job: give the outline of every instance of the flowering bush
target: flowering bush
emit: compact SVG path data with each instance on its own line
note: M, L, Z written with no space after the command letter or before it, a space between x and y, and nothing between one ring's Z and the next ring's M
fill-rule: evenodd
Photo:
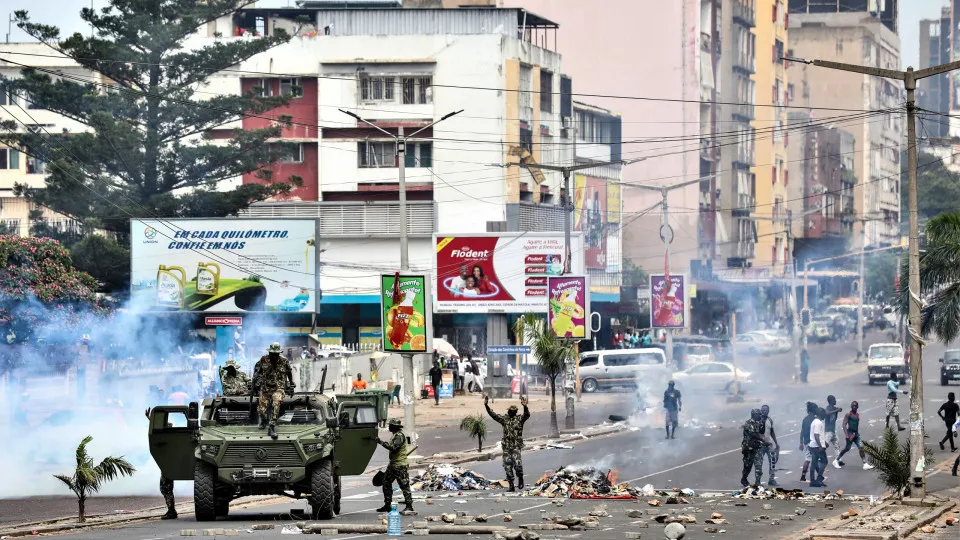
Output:
M96 280L89 275L74 268L68 251L57 241L47 238L12 236L0 236L0 327L6 328L4 332L7 343L25 340L32 336L39 339L62 335L65 330L76 330L89 324L89 318L102 316L106 313L96 297Z

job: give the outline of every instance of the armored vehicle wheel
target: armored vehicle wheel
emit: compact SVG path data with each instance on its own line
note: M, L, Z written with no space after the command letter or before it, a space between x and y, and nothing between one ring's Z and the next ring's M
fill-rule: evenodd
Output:
M309 501L312 511L312 520L328 520L334 517L337 504L336 489L333 471L332 460L326 459L317 463L311 471L311 495Z
M194 493L195 515L197 521L211 521L217 518L219 508L216 497L216 470L208 464L198 460L195 465L194 480Z

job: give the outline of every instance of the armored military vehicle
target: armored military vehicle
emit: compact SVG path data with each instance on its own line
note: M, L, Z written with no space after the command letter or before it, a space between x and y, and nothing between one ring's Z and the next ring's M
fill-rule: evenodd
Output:
M253 397L217 397L184 406L156 406L150 412L149 443L151 454L165 476L173 480L193 480L195 512L197 521L208 521L227 516L231 500L248 495L279 495L308 500L312 511L312 519L331 519L340 512L341 476L363 474L376 448L377 426L386 420L386 395L378 392L331 397L311 392L285 397L280 408L276 429L278 437L274 440L258 427L257 402Z

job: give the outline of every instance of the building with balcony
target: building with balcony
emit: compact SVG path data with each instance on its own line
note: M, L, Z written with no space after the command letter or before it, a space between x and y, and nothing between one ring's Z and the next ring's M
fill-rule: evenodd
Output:
M787 75L791 85L802 81L805 104L810 106L810 118L830 122L854 135L855 140L853 174L858 180L854 190L854 204L856 215L880 218L866 222L867 247L899 243L900 226L900 159L905 121L902 86L897 82L882 78L816 67L798 63L788 63ZM791 8L789 56L810 59L823 59L900 70L899 38L882 20L866 13L822 13L794 14ZM856 111L883 111L866 116ZM861 225L855 224L855 235Z
M786 74L783 58L788 37L788 14L784 0L758 1L755 28L757 57L755 74L753 80L756 86L756 116L751 124L756 134L755 147L757 159L750 171L755 179L757 242L754 264L756 268L767 268L772 276L785 276L790 260L790 248L788 240L788 215L786 211L786 188L790 180L787 166L786 147L788 139L786 129L788 98Z
M871 17L879 21L893 33L898 35L899 13L899 0L789 0L788 8L791 14L824 14L857 13Z
M27 155L21 149L0 146L0 221L7 231L25 236L30 232L31 212L39 213L40 219L62 231L76 230L80 225L74 220L45 208L39 207L13 194L15 185L22 185L32 188L44 188L46 164L42 156ZM51 134L74 133L86 130L87 126L53 112L42 109L27 100L25 96L6 91L0 91L0 121L11 122L22 132L29 130ZM39 43L0 43L0 55L6 54L16 62L61 72L72 78L78 77L95 82L101 81L100 75L81 67L69 58L58 55L47 46ZM20 76L21 66L0 60L0 75L7 78L16 78Z
M725 47L720 56L721 86L719 105L724 147L721 152L716 174L719 205L719 228L724 234L717 235L716 262L714 267L743 268L752 266L756 254L757 226L753 218L757 202L757 177L753 170L756 160L756 129L752 123L756 119L757 85L755 77L757 70L757 36L755 32L757 16L756 0L730 0L723 2L721 34L729 37L730 47Z

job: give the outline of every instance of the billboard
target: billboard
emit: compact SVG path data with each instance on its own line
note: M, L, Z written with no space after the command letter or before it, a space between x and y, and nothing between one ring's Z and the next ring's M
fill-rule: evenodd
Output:
M382 341L383 351L398 352L422 353L427 351L430 344L427 311L428 304L427 279L425 275L407 275L391 274L381 276L381 284L380 288Z
M552 275L559 275L563 272L565 252L563 233L530 233L494 233L435 237L435 259L436 277L433 286L436 312L473 313L547 311L547 278ZM583 274L583 236L575 233L571 238L571 272Z
M589 287L587 276L582 276L565 275L548 277L549 308L547 312L548 324L554 337L580 340L590 338L590 326L587 322L590 315Z
M686 328L689 310L689 304L686 294L685 281L685 275L679 274L669 274L669 284L664 274L651 274L650 278L651 324L652 328Z
M575 175L575 199L574 222L575 230L583 233L584 243L584 259L586 268L610 271L619 271L619 261L610 260L618 250L619 228L618 224L621 220L621 187L609 180L585 175ZM607 245L612 241L614 245Z
M315 241L316 227L314 220L256 219L223 219L181 219L131 220L131 292L133 300L161 311L177 311L234 313L239 312L285 312L314 313L318 306Z
M359 327L359 344L362 346L380 346L383 332L381 327Z

